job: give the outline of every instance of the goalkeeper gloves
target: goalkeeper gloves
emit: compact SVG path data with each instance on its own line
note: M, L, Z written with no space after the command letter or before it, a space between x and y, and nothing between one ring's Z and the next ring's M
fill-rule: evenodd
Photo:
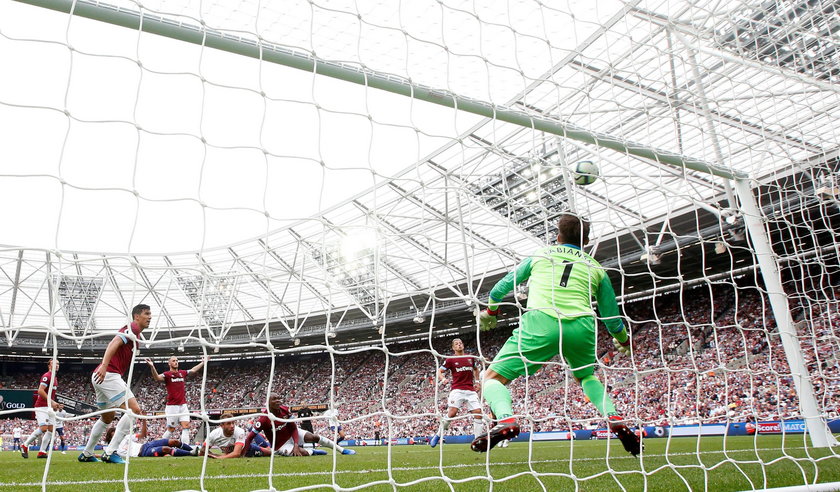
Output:
M478 323L480 331L486 331L491 330L495 328L497 324L497 319L498 309L494 310L490 310L489 308L485 310L481 310L478 316Z
M629 356L632 350L631 345L630 336L624 343L620 342L615 338L613 339L614 345L618 352Z

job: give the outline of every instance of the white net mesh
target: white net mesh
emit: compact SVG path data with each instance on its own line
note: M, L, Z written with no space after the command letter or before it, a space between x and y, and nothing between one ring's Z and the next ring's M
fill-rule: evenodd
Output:
M576 6L520 1L488 6L466 2L73 2L33 0L0 4L0 195L2 239L0 309L4 390L31 389L50 355L60 361L58 399L77 416L94 413L90 374L135 304L149 304L154 317L134 358L153 357L160 372L173 354L189 369L209 354L210 361L187 386L192 440L201 442L228 410L246 431L276 392L288 406L314 409L313 432L360 451L357 457L305 462L242 460L224 470L208 459L185 461L170 475L136 461L108 476L86 476L79 464L51 454L43 474L27 467L0 486L108 486L121 479L126 490L331 487L559 489L565 487L748 489L840 480L832 435L840 409L838 282L838 117L837 2L600 2ZM449 388L434 381L457 335L484 370L528 309L526 284L504 300L497 330L479 333L474 315L497 280L541 246L555 241L558 216L571 210L593 222L592 252L610 275L633 339L633 358L617 355L605 330L598 331L596 374L631 426L646 437L646 452L630 461L561 358L508 385L524 436L511 447L476 456L469 451L473 419L461 408L438 448L401 446L442 432ZM164 436L166 389L141 364L125 375L148 419L149 439ZM37 427L7 403L21 394L4 393L2 434ZM84 446L93 420L72 416L66 426L71 446ZM592 185L575 185L573 171L580 161L593 161L600 175Z

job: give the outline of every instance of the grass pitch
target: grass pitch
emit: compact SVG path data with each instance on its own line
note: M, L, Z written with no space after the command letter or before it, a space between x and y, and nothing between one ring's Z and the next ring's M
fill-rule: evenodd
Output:
M76 452L52 455L46 486L49 491L86 492L126 490L125 478L132 492L179 490L235 491L267 489L283 490L304 487L313 489L354 488L375 491L395 490L422 491L452 490L461 491L479 491L492 490L517 492L575 490L576 480L580 490L711 490L715 492L796 485L807 483L840 481L840 450L811 449L800 436L721 437L648 439L643 459L631 458L616 441L602 441L513 443L509 448L492 450L489 455L471 452L467 444L447 444L434 449L428 446L356 447L358 454L350 456L334 455L299 458L258 458L203 462L201 458L134 458L128 467L103 463L77 463ZM40 491L47 460L22 459L18 453L4 452L0 454L0 491Z

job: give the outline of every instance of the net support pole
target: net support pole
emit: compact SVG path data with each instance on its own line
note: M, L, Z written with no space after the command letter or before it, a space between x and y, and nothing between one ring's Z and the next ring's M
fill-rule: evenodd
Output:
M799 402L800 410L813 446L819 448L834 446L839 443L831 433L825 420L821 415L809 373L797 337L787 297L783 289L779 264L770 244L768 232L765 227L765 218L757 204L747 179L734 180L734 188L740 203L750 241L757 259L759 268L779 331L783 347L790 369Z
M192 25L158 16L148 12L139 12L88 0L17 0L18 2L145 32L289 67L413 98L419 100L567 138L681 168L689 169L729 179L746 176L740 172L698 159L580 127L557 118L515 110L502 106L466 97L447 91L416 84L405 78L391 74L376 72L365 67L321 60L307 52L273 44L262 40L258 41L216 30L198 24Z

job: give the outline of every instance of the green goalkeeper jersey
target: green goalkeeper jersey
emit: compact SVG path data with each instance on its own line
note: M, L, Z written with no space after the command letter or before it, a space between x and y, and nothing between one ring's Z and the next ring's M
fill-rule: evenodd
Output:
M591 303L593 296L597 301L601 318L613 336L620 334L624 328L619 312L614 290L610 280L605 271L598 261L577 246L566 244L544 247L530 257L525 259L494 286L490 293L490 307L493 308L517 285L529 282L528 301L528 308L541 311L555 318L568 319L594 315Z

